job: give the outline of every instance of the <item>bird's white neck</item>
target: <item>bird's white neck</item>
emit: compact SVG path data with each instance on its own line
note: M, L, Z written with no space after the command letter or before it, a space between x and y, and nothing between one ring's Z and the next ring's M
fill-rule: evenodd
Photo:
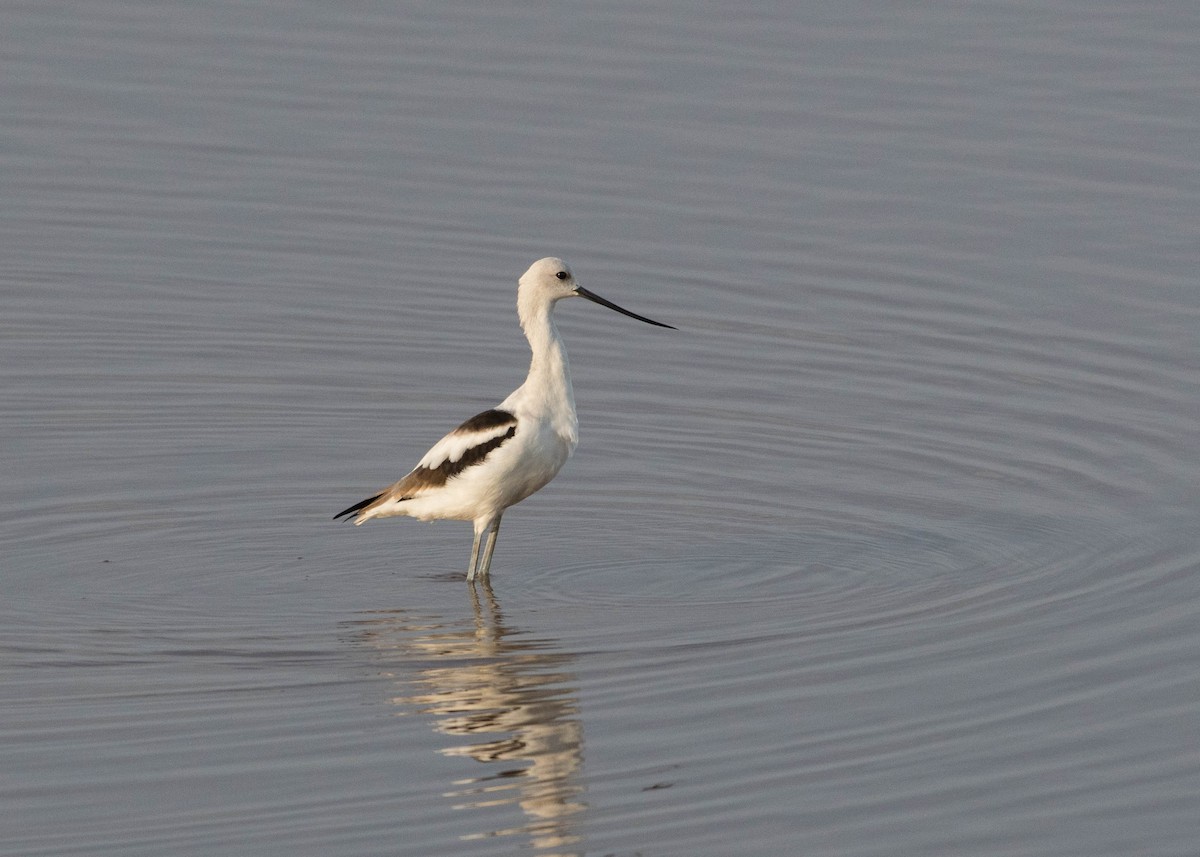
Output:
M519 306L520 323L533 352L528 376L521 388L526 406L550 415L555 430L573 445L577 441L578 433L574 398L566 350L553 321L550 304L538 304L534 306Z

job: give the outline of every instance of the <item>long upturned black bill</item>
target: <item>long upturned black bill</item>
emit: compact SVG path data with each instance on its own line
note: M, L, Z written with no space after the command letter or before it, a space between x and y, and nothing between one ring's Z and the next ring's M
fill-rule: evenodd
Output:
M637 314L623 308L591 292L581 286L577 286L575 290L576 294L600 305L604 306L617 312L640 321L653 325L675 330L678 329L673 326L656 321Z

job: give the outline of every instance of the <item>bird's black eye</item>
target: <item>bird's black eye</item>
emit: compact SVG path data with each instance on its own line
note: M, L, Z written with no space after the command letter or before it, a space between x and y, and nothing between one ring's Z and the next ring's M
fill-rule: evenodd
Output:
M560 280L565 280L569 278L569 273L565 271L559 271L555 276Z

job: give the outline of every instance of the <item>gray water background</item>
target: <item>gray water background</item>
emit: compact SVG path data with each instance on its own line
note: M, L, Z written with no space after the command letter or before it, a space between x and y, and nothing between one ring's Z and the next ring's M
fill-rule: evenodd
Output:
M7 855L1194 855L1200 852L1200 289L1200 8L1191 2L698 3L44 2L0 6L0 853ZM463 584L470 527L399 520L339 527L330 515L403 474L443 432L520 384L529 358L514 317L515 279L535 257L564 255L589 289L681 330L653 329L580 301L558 308L574 371L583 442L555 483L506 515L490 592Z

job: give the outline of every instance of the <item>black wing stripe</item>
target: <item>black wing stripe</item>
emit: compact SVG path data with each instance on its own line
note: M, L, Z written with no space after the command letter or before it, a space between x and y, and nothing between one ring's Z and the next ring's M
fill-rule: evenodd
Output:
M489 409L470 418L455 429L454 434L481 432L507 425L516 425L516 418L512 413L499 409Z

